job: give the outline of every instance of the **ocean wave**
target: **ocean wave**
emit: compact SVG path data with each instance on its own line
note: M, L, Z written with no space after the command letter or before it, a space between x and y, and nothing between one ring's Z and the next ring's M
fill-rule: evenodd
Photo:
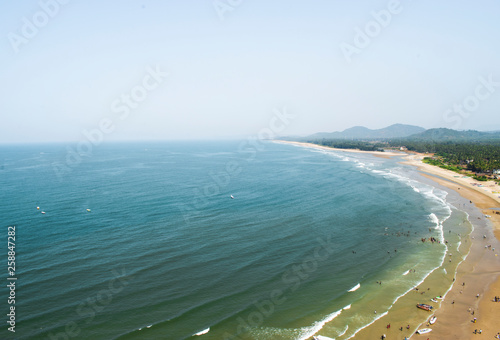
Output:
M438 218L435 213L430 213L429 216L430 221L435 224L435 229L439 228L440 223Z
M352 338L360 331L368 327L378 320L379 319L383 317L388 314L388 311L386 311L374 319L369 323L356 330L347 340Z
M297 340L306 340L313 336L314 335L322 329L326 323L330 322L334 319L341 314L342 310L343 309L341 309L326 316L326 317L319 321L315 322L312 326L308 327L305 329Z
M319 332L325 325L333 320L342 313L343 310L347 310L351 308L351 303L340 310L337 311L328 315L324 318L306 329L303 332L297 340L306 340L308 339ZM340 334L338 335L340 336L344 335L348 328L348 325L345 330Z
M207 328L199 332L194 334L193 336L199 336L205 334L206 334L210 331L210 327Z
M366 168L373 173L389 179L395 180L408 186L415 192L434 202L439 203L439 208L446 210L447 213L450 213L448 205L446 199L448 193L445 191L437 189L432 186L411 178L408 175L406 171L399 168L393 169L381 170Z
M320 340L335 340L335 339L328 337L319 335L315 337L315 339Z
M349 292L353 292L360 288L360 283L358 283L358 284L349 290L347 291Z
M339 337L344 335L347 331L349 327L348 325L347 325L344 331L338 335Z

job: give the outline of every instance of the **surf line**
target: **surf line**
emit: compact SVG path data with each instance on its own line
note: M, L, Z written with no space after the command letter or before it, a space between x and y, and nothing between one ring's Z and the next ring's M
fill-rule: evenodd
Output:
M194 334L194 336L200 336L209 332L210 331L210 327L207 328L199 332Z
M360 288L360 283L358 283L358 284L349 290L347 291L349 292L353 292Z

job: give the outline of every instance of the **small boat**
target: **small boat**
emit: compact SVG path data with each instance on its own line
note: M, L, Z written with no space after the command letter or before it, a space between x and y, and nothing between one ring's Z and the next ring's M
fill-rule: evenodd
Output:
M40 213L45 214L47 214L43 211Z
M438 318L434 316L430 318L432 319L429 320L429 324L431 324L431 325L435 323L437 319Z
M234 196L232 195L230 195L231 199L234 199Z
M86 209L87 212L91 212L91 209Z
M39 209L40 211L40 207L39 206L36 207L38 211Z
M434 308L432 306L425 304L419 304L415 305L418 306L416 307L424 310L430 311Z
M419 330L415 333L419 334L423 334L428 333L432 331L433 330L429 328L425 328L420 330Z

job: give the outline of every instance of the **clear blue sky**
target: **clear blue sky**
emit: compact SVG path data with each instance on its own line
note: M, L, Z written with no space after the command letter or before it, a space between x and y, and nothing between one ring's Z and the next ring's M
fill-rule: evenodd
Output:
M269 125L274 109L285 108L296 116L282 133L288 135L341 130L357 125L380 128L396 123L419 125L425 128L446 127L459 129L500 130L500 1L399 1L357 1L325 0L307 1L221 0L213 1L169 0L80 1L76 0L4 0L0 6L0 92L0 143L21 142L80 141L84 130L90 131L111 122L114 130L106 134L107 140L237 138L254 135ZM354 44L358 29L366 34L367 26L371 36L368 46ZM149 75L155 68L168 73L157 80ZM374 12L390 14L390 20L381 14L380 23L375 22ZM490 76L497 85L481 85L480 77L486 82ZM346 58L346 45L358 49ZM135 91L134 97L127 103L121 94L130 96ZM453 108L454 104L467 105L462 111Z

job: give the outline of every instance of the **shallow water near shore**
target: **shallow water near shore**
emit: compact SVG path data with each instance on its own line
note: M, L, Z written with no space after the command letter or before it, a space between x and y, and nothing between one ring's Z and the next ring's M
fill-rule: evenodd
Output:
M401 316L401 321L415 327L429 316L415 307L415 303L430 303L432 297L445 294L452 282L456 267L468 252L467 236L472 228L465 213L447 202L445 192L419 180L415 169L397 163L397 159L376 158L370 155L318 150L266 142L227 142L126 143L100 146L65 173L54 171L54 164L65 163L65 146L53 145L1 147L3 165L0 180L4 193L1 199L5 227L15 224L17 234L18 288L20 292L17 338L47 338L68 332L68 324L81 334L95 339L187 339L200 332L198 339L307 339L316 334L342 339L361 336L365 327L387 313ZM431 236L440 242L430 243Z

